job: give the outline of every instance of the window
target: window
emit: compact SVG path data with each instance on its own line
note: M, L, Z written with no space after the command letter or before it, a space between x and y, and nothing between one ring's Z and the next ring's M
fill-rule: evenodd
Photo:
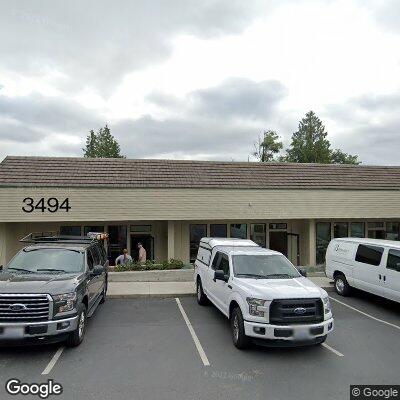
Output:
M346 222L335 222L334 225L334 238L339 238L348 237L348 223Z
M382 247L378 247L369 245L359 245L357 251L355 260L358 262L365 263L371 265L377 266L380 264L382 256L384 250Z
M84 236L88 236L86 235L90 232L104 232L104 226L85 226L84 229Z
M61 226L60 229L60 235L73 236L81 236L81 226Z
M205 224L191 224L190 227L190 262L194 262L197 256L198 249L201 238L206 237L207 235L207 225Z
M96 267L96 265L100 265L101 263L100 255L97 249L96 249L94 245L90 250L90 251L92 255L93 263Z
M230 227L230 237L232 238L247 239L247 224L231 224Z
M88 250L87 253L87 261L89 269L90 270L92 270L94 266L94 262L93 257L91 251Z
M328 222L320 222L316 224L316 260L317 264L323 264L325 261L326 250L331 239L331 224Z
M216 253L213 260L211 267L213 270L217 270L219 266L220 262L220 257L221 259L222 253L220 252L216 252Z
M384 223L382 222L368 222L368 238L383 239L385 239L385 232Z
M270 223L269 225L269 229L272 230L286 230L287 228L287 223Z
M227 225L225 224L210 224L210 236L213 237L222 238L226 238L227 236Z
M250 239L262 247L266 247L266 225L264 224L251 224L250 227Z
M365 237L365 224L362 222L351 222L350 225L350 237L357 237L361 238Z
M223 253L219 252L217 252L213 260L211 268L214 270L223 270L225 275L230 275L229 268L229 259L227 255Z
M387 264L387 268L390 269L400 272L400 251L398 250L390 249L388 255Z
M399 223L397 222L387 222L386 225L386 239L391 240L399 240Z

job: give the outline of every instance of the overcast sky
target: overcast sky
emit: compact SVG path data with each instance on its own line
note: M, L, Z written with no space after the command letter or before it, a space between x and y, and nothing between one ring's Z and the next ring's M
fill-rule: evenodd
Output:
M264 130L275 129L287 145L301 118L312 108L323 121L333 146L359 156L364 164L400 164L400 1L396 0L214 0L202 0L48 1L0 1L0 159L7 155L80 156L87 132L108 124L121 145L122 153L132 158L162 158L247 161L258 135Z

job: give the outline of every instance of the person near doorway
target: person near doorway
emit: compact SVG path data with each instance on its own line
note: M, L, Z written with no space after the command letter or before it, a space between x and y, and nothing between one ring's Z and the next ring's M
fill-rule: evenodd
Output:
M140 263L144 263L146 262L146 258L147 256L146 251L142 244L142 243L139 242L137 245L138 251L138 262Z
M126 249L124 249L123 252L123 254L117 257L115 261L115 265L122 264L120 265L125 265L130 262L132 262L132 257L128 254L128 250Z

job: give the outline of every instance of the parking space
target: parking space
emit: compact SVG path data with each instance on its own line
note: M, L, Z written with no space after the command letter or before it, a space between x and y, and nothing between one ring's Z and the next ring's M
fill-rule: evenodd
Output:
M342 304L332 301L336 325L335 332L328 338L327 345L343 354L343 358L326 347L318 346L304 348L274 349L254 346L245 351L238 351L231 343L229 322L213 307L199 307L194 297L179 298L181 309L175 299L108 300L90 321L84 343L77 349L65 349L48 376L40 375L60 346L50 346L30 348L4 348L0 350L0 375L3 382L8 378L15 377L28 382L43 382L49 377L63 385L64 393L56 398L121 399L241 399L245 398L262 399L349 399L349 384L398 384L398 369L400 352L398 344L399 331L394 327L373 319ZM352 298L337 298L342 302L393 324L400 325L399 305L390 302L380 305L380 300L358 295ZM210 365L206 366L199 350L199 343ZM0 393L0 398L13 398L5 393L3 383ZM182 309L187 318L183 318Z

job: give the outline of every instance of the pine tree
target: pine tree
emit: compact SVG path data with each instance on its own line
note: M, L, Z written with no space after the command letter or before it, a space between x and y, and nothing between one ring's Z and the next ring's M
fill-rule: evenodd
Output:
M86 139L86 147L82 149L84 153L84 157L96 157L96 145L97 139L96 135L92 129Z
M126 157L120 154L120 146L117 141L111 133L107 124L104 128L100 128L96 135L93 130L91 130L86 140L86 148L83 149L84 153L84 157L114 158L124 158Z

